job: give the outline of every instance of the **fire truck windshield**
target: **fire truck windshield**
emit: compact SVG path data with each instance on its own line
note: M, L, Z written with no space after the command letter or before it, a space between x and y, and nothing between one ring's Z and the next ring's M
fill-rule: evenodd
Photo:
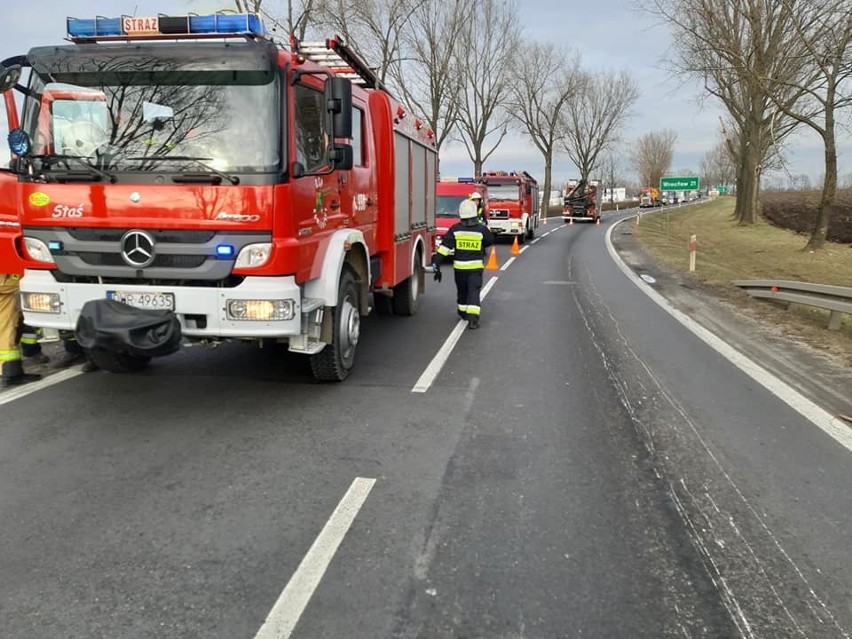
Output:
M518 184L514 183L501 185L488 183L488 197L489 201L494 200L507 201L519 201L519 196L520 192Z
M179 173L200 168L197 159L203 159L211 170L232 173L256 173L278 171L280 154L278 81L274 68L209 70L213 64L195 61L196 68L187 68L186 61L134 55L66 56L61 64L48 63L52 68L42 68L36 55L24 114L24 127L33 142L33 155L42 160L41 170L48 172L61 165L51 160L52 156L75 156L112 173L150 171Z
M468 199L467 196L438 196L436 204L436 216L446 218L455 218L459 217L459 207L462 201Z

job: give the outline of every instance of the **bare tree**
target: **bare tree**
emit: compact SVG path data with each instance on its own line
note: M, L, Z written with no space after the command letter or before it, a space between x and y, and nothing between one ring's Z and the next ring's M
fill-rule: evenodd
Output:
M377 63L374 70L379 81L383 83L387 81L391 67L399 61L404 28L417 10L427 0L315 0L316 18L328 24L367 60Z
M779 117L779 105L792 104L799 96L790 81L800 77L806 54L783 10L784 0L651 0L652 12L669 22L674 31L674 47L679 59L674 63L678 73L698 76L704 83L705 89L725 106L736 126L738 170L735 216L741 223L753 223L759 213L759 186L763 161L771 146L780 143L795 125L786 117ZM775 105L769 97L770 93L776 97Z
M559 139L559 121L567 101L574 100L583 89L585 79L579 68L579 55L569 56L552 44L542 44L531 42L520 46L512 70L512 80L509 100L510 112L543 156L544 162L544 180L541 193L542 199L542 211L548 211L552 181L552 163Z
M561 118L560 128L564 136L564 149L579 170L581 179L588 180L590 174L597 166L599 156L618 139L619 130L628 116L629 110L635 102L639 94L636 82L626 71L604 72L595 75L587 74L578 96L568 102Z
M727 185L731 184L735 181L736 173L735 157L732 153L726 142L722 140L703 156L700 165L700 174L704 184L710 187L718 185Z
M519 19L516 0L481 0L476 6L476 16L475 27L464 31L460 35L456 54L464 81L459 108L459 115L456 128L474 166L474 175L480 175L484 163L507 134L511 117L505 108L511 87L511 79L507 73L518 50L520 36Z
M403 29L401 40L401 56L390 65L389 75L405 101L423 115L434 133L438 152L451 133L458 117L460 93L462 88L462 74L457 67L458 57L454 55L454 47L462 31L468 27L466 23L471 7L461 2L448 3L440 0L424 0L415 10Z
M640 137L633 145L631 156L632 164L638 175L642 187L658 187L661 179L670 169L674 152L674 145L677 139L677 132L670 129L648 133Z
M830 209L836 196L838 177L836 135L837 111L852 105L852 95L843 93L842 88L852 77L852 3L846 0L783 0L783 12L806 51L809 62L802 76L795 81L783 86L781 92L770 91L770 96L781 111L795 121L813 129L823 140L825 176L815 224L805 248L811 250L821 248L826 241ZM801 97L794 105L785 98L791 89L800 92Z
M623 168L621 155L613 149L609 149L601 157L599 163L599 172L603 178L604 188L608 188L610 194L609 201L614 203L615 199L614 189L627 184L622 174Z
M255 13L261 15L272 33L278 33L280 41L287 44L290 34L294 35L299 41L304 40L306 31L310 25L314 8L315 0L302 0L298 2L296 18L294 18L293 0L286 0L287 11L286 16L280 16L267 9L272 2L267 1L264 7L264 0L234 0L236 11L243 13Z

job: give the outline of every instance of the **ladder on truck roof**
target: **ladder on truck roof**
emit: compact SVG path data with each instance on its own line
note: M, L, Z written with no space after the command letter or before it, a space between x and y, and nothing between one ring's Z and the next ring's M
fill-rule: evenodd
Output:
M343 43L338 35L323 42L307 42L299 43L294 40L294 50L305 58L331 70L338 76L350 79L354 83L369 88L377 88L389 92L385 85L380 81L375 73L355 51Z

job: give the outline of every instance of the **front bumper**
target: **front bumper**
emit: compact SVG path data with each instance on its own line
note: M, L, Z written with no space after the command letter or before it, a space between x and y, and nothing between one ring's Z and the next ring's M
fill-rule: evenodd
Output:
M496 235L523 235L525 232L524 224L519 220L513 219L507 220L489 220L488 227L491 232Z
M35 312L24 308L24 317L27 324L33 327L74 331L83 307L87 301L106 299L108 291L170 293L174 295L174 313L180 323L182 335L197 338L272 338L295 336L301 334L302 320L303 306L309 300L302 300L300 288L292 276L272 277L248 277L238 286L231 288L66 283L57 282L50 270L27 270L20 282L21 293L44 293L58 296L58 313ZM235 320L228 317L226 309L229 300L253 300L257 299L293 300L292 318L285 320Z

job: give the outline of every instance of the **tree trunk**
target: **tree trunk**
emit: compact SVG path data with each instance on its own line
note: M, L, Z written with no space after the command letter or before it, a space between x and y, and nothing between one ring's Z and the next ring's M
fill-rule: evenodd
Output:
M837 156L834 132L834 115L832 109L826 109L826 125L824 137L825 171L824 182L815 225L804 250L816 250L822 248L827 238L830 210L834 202L837 188Z
M735 217L741 225L753 225L757 219L759 211L759 186L761 154L760 124L750 123L748 131L743 131L740 138L741 148L740 156L741 160L737 176Z
M543 192L541 196L541 217L549 217L550 197L550 192L552 188L551 184L552 178L552 151L548 151L545 155L544 180L543 183Z

